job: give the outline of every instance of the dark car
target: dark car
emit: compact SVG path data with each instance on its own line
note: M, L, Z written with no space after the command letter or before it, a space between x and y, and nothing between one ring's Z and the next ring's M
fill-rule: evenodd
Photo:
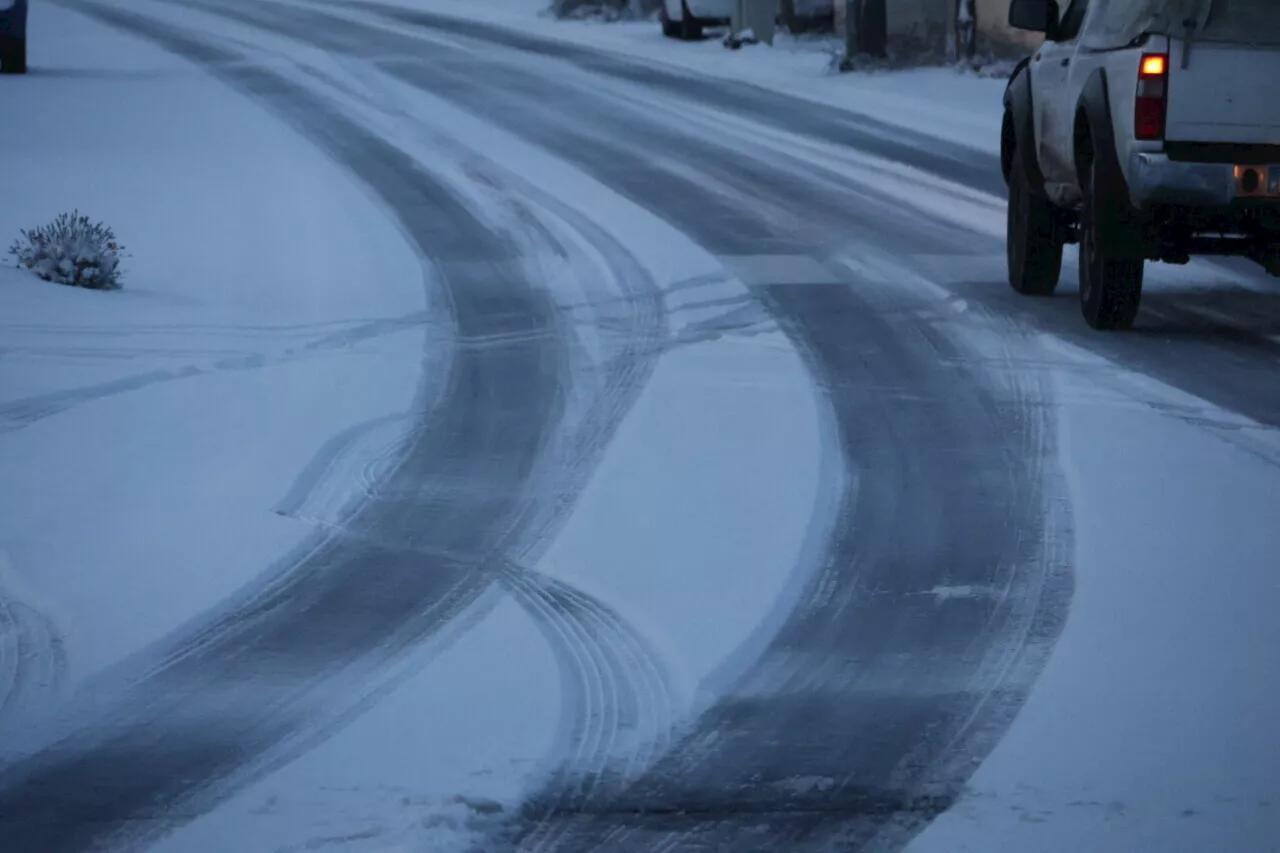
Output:
M0 0L0 73L11 74L26 73L26 31L28 0Z

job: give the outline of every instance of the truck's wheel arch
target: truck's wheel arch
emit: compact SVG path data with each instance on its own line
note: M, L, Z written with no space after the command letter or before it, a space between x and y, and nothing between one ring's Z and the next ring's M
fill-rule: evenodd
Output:
M1108 85L1104 72L1100 69L1092 74L1084 87L1076 110L1074 128L1074 164L1082 196L1093 191L1086 180L1091 163L1094 173L1108 189L1106 210L1100 214L1106 217L1105 237L1099 240L1105 250L1121 258L1140 259L1151 256L1150 235L1141 214L1131 207L1126 175L1120 161L1110 106Z
M1110 108L1107 80L1103 69L1094 71L1084 86L1075 112L1073 142L1074 165L1077 178L1077 185L1084 191L1085 167L1095 158L1100 155L1104 158L1098 165L1107 170L1108 174L1115 175L1120 172Z
M1044 180L1036 152L1033 105L1029 66L1030 58L1026 58L1016 66L1012 74L1004 96L1005 111L1001 134L1001 165L1006 184L1009 179L1014 155L1022 158L1024 171L1031 186L1037 192L1043 192Z

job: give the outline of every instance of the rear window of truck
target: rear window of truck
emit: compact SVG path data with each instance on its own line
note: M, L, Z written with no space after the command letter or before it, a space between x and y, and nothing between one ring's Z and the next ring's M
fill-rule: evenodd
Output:
M1197 37L1214 41L1227 41L1251 44L1280 45L1280 0L1214 0L1208 20Z

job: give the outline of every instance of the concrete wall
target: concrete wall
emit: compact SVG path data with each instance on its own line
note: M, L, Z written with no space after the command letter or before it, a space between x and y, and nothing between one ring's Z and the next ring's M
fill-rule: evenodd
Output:
M921 26L936 25L945 26L952 0L887 0L888 28L891 36L906 34Z
M956 0L887 0L888 26L891 49L898 55L907 57L918 54L947 55L951 18L955 14ZM976 8L979 30L979 46L982 51L1012 56L1021 56L1035 49L1042 41L1042 36L1010 28L1007 23L1009 0L977 0ZM837 33L844 33L846 0L832 0Z
M905 55L942 50L945 46L945 36L950 5L955 0L886 0L887 24L890 48L895 54ZM836 33L844 34L847 4L846 0L832 0Z
M1043 40L1042 36L1010 28L1007 23L1010 0L976 0L976 10L979 29L980 45L984 43L991 49L1000 53L1026 53L1035 49Z
M924 54L945 55L949 19L952 15L954 0L888 0L887 6L889 43L893 52L901 57Z

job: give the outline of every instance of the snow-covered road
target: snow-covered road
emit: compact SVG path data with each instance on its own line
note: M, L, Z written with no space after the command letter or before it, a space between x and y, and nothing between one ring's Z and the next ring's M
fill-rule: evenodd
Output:
M1272 723L1280 693L1280 530L1271 520L1280 491L1280 288L1243 268L1204 264L1153 271L1139 328L1126 336L1089 333L1067 284L1060 299L1022 301L1004 285L1004 191L994 154L919 118L885 120L653 61L459 16L458 4L255 0L63 0L34 14L62 65L34 58L29 97L82 97L39 142L0 129L0 144L32 162L82 132L85 110L130 157L132 172L92 148L95 205L128 196L148 169L179 182L196 168L227 177L184 233L154 222L186 207L179 191L104 211L140 234L137 277L160 282L147 253L169 251L188 292L59 293L0 269L0 472L6 487L0 574L0 851L150 848L171 853L287 850L1184 851L1280 850L1280 747ZM189 235L264 243L215 276L204 265L233 262ZM58 510L73 497L101 506L89 523ZM112 114L93 113L93 85L119 98ZM98 447L76 437L103 430L124 444ZM194 422L190 441L156 440Z

